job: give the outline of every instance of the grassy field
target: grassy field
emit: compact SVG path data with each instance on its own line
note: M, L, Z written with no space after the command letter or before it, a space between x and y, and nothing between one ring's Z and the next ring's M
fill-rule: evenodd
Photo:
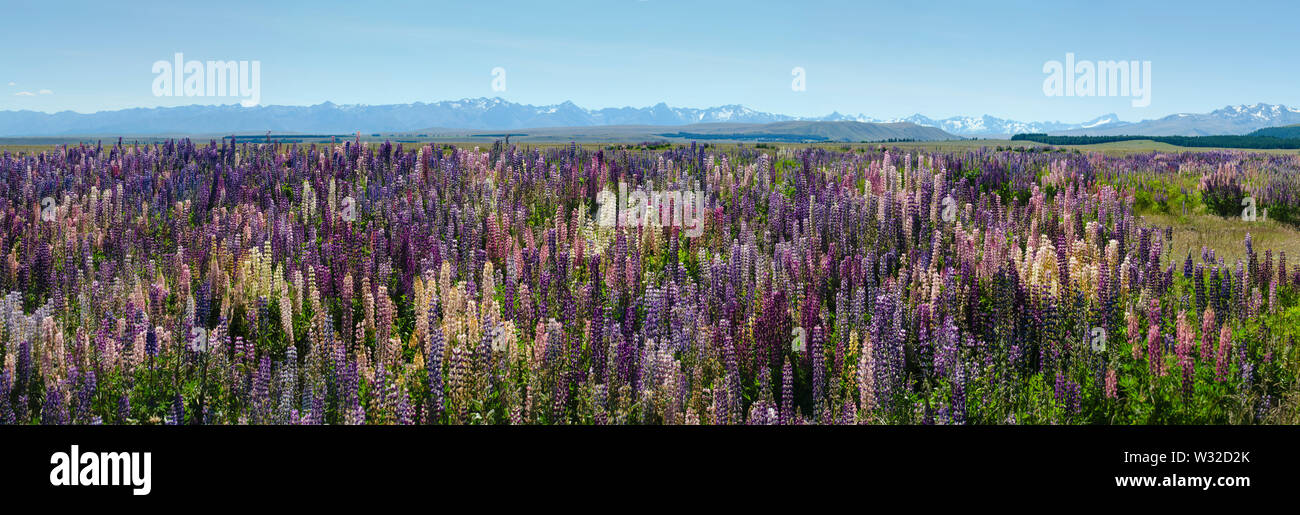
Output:
M1175 256L1182 256L1190 252L1195 260L1199 258L1202 245L1216 250L1216 255L1221 256L1229 263L1246 258L1244 242L1246 235L1250 234L1256 249L1269 249L1286 252L1288 256L1300 256L1300 232L1292 227L1269 220L1246 222L1237 217L1225 218L1213 215L1191 215L1185 217L1157 213L1141 215L1147 222L1160 227L1173 226L1173 246L1171 250Z
M1077 148L1081 150L1097 151L1112 155L1119 155L1133 153L1144 153L1156 151L1165 152L1199 152L1233 150L1238 150L1255 153L1276 154L1300 154L1300 149L1243 149L1200 147L1183 147L1147 140L1133 140L1100 144L1065 146L1065 148Z

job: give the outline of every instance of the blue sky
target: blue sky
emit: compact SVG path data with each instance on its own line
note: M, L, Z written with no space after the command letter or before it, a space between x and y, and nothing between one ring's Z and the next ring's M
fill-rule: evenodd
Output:
M840 112L890 118L920 113L933 117L986 114L1023 120L1083 121L1112 111L1127 120L1154 118L1177 112L1206 112L1226 105L1261 102L1300 105L1299 6L1294 2L1107 2L923 2L806 2L634 0L539 2L485 2L205 2L201 4L7 1L0 41L0 110L91 111L204 103L234 103L235 99L215 97L155 97L151 65L181 51L187 59L261 61L261 104L306 105L322 102L380 104L497 96L521 103L552 104L570 100L584 107L648 106L662 101L674 106L704 107L736 103L764 111L805 116ZM1151 60L1151 106L1135 109L1125 97L1047 97L1043 92L1044 62L1063 59L1068 51L1081 60ZM791 91L793 67L806 69L806 91ZM491 70L506 69L506 91L493 91Z

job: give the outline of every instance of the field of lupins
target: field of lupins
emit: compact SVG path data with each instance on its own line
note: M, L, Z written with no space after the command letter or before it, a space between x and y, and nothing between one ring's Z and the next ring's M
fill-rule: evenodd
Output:
M1145 225L1139 211L1193 209L1238 218L1247 195L1269 210L1269 223L1294 223L1300 212L1300 157L1218 152L1109 157L1085 153L992 151L927 154L894 150L757 149L684 146L658 150L362 145L307 146L177 141L155 145L70 146L3 156L0 168L0 337L0 423L31 424L1140 424L1300 422L1300 264L1246 239L1235 249L1173 249L1170 229ZM704 193L703 233L691 238L678 226L597 223L597 195L620 184L655 192L697 187Z

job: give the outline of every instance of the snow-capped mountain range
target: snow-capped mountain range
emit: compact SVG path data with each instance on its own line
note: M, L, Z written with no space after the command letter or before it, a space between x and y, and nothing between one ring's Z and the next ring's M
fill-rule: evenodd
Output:
M938 128L955 135L966 137L976 137L983 136L1002 137L1023 133L1052 133L1080 129L1099 127L1122 123L1115 114L1108 114L1083 123L1043 122L1024 122L999 118L987 115L977 117L973 116L958 116L936 120L920 114L898 119L879 119L862 115L852 116L833 113L819 120L836 121L848 120L864 122L910 122L918 125Z
M540 106L515 103L499 98L476 98L426 103L375 105L339 105L328 102L310 106L283 106L195 105L176 107L136 108L85 114L72 112L0 111L0 136L46 136L103 134L144 135L201 134L268 131L350 133L357 130L368 132L399 132L436 128L482 130L511 130L528 128L644 125L675 126L704 123L742 123L757 124L790 121L855 121L869 123L911 122L922 126L938 128L959 137L1008 137L1016 133L1176 135L1243 134L1260 128L1300 123L1300 109L1270 104L1229 106L1204 114L1183 113L1141 122L1123 122L1113 113L1083 123L1027 122L988 116L957 116L936 120L920 114L893 119L835 113L819 117L799 117L763 112L737 104L705 108L672 107L663 102L652 106L587 109L570 102Z
M1207 113L1179 113L1156 119L1132 123L1119 121L1091 127L1085 126L1058 132L1069 135L1127 135L1172 136L1241 135L1263 128L1300 124L1300 109L1278 104L1257 103L1253 105L1232 105Z

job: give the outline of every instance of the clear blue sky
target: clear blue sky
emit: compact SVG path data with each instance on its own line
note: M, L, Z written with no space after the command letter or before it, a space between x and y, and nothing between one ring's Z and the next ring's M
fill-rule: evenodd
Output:
M517 103L550 104L570 100L584 107L648 106L662 101L674 106L703 107L736 103L760 110L795 115L820 115L835 111L889 118L919 113L934 117L987 114L1023 120L1083 121L1111 111L1130 121L1181 112L1204 112L1230 104L1265 102L1300 106L1300 6L1295 2L998 2L793 2L678 0L379 2L220 1L195 4L93 1L64 3L7 0L1 9L0 110L92 111L200 103L234 103L233 98L153 97L151 64L183 51L187 59L260 60L262 104L307 105L322 102L380 104L498 96ZM1152 105L1134 109L1127 98L1049 98L1042 93L1044 62L1063 59L1068 51L1082 60L1151 60ZM791 91L791 68L806 69L807 91ZM491 90L492 68L506 68L506 92Z

